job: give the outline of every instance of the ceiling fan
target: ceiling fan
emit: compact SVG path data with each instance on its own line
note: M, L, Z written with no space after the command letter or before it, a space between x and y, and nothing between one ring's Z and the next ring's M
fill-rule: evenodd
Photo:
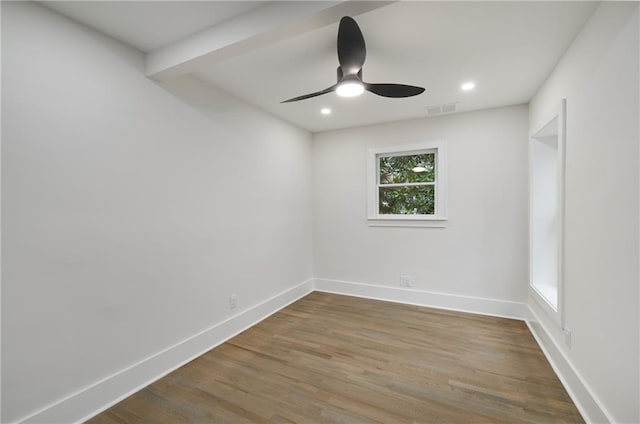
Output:
M400 98L415 96L425 92L424 88L410 85L386 83L380 84L365 83L362 79L362 69L366 56L366 49L364 40L361 30L353 18L346 16L340 19L337 41L337 49L339 65L337 69L337 83L326 89L286 100L280 103L296 102L336 91L339 96L352 97L362 94L365 90L383 97Z

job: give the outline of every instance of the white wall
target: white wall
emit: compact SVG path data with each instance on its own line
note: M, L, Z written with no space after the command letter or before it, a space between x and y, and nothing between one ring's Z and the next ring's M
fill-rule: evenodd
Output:
M528 237L527 128L528 106L522 105L427 119L421 119L315 134L313 143L314 197L314 275L320 278L399 287L399 275L413 276L413 289L520 302L526 300L528 251L526 241ZM448 173L448 223L446 228L407 228L371 227L367 226L366 169L367 148L406 144L437 139L447 139Z
M239 294L236 313L311 277L311 135L189 78L161 87L144 77L142 54L33 3L2 3L2 193L3 243L2 330L2 422L13 421L229 317L228 295Z
M565 306L566 326L572 330L571 348L565 343L560 330L532 300L530 305L540 317L552 337L591 390L607 417L617 422L640 422L639 372L638 233L638 168L639 112L638 3L603 2L574 41L550 77L543 85L530 104L530 129L533 134L559 111L561 98L567 97L565 259L566 263Z

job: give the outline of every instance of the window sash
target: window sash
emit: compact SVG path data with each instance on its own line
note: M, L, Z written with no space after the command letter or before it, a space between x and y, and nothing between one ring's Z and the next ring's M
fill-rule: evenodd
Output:
M428 182L414 183L402 183L382 184L378 184L378 187L393 187L414 186L435 185L436 185L436 181L432 182Z
M423 154L436 153L437 154L438 148L427 148L421 149L417 149L407 150L400 149L397 151L386 152L382 153L383 152L379 153L375 156L380 157L388 157L407 156Z
M402 217L406 216L421 217L435 217L438 213L438 197L439 161L439 148L431 148L427 149L423 149L407 151L402 151L387 153L380 153L375 155L376 167L376 182L375 205L377 215L387 217ZM384 214L380 212L380 188L406 187L417 186L427 186L430 185L434 186L434 214ZM397 157L419 155L424 154L434 154L434 182L406 183L389 183L385 184L380 182L380 159L384 157Z

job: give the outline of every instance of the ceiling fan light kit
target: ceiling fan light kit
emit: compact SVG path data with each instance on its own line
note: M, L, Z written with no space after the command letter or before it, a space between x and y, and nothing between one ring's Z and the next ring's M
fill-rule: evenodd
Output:
M362 32L353 18L346 16L340 20L337 42L337 49L339 66L337 70L337 84L323 90L289 99L281 103L293 102L315 97L335 91L340 97L354 97L362 94L365 90L383 97L396 98L401 98L415 96L424 92L425 88L409 85L388 83L378 84L367 83L362 80L362 69L366 56L366 49Z
M336 90L336 95L343 97L355 97L361 95L364 91L364 87L361 83L356 81L348 82L344 82L344 81L337 85Z

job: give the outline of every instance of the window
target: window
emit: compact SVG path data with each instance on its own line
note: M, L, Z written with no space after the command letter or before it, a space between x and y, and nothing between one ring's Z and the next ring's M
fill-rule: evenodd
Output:
M443 226L446 220L445 187L446 174L445 169L445 141L437 141L390 148L369 149L368 178L369 193L368 198L368 217L369 225L391 226Z
M566 138L566 99L563 99L555 117L530 137L529 164L530 198L529 203L530 232L529 236L530 250L530 292L539 305L563 330L565 326L564 309L564 283L565 278L564 255L565 166Z

